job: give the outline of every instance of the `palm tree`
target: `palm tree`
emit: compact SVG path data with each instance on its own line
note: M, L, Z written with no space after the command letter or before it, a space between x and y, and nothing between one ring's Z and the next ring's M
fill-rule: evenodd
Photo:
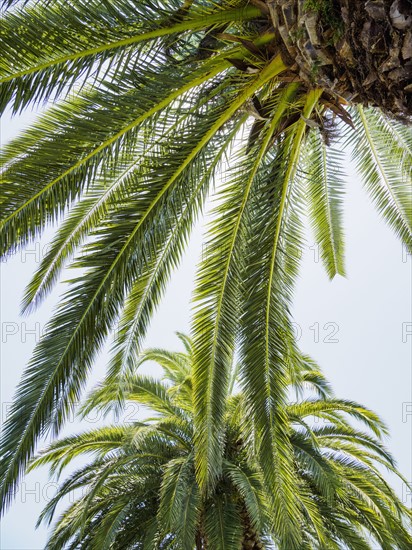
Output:
M224 402L223 470L212 490L203 494L196 480L194 427L193 358L191 353L176 353L154 348L142 354L138 364L153 360L163 368L162 380L132 372L123 380L125 398L141 405L149 417L146 421L108 426L55 441L33 460L31 469L45 464L58 474L82 454L90 458L62 482L58 493L46 506L38 521L51 522L62 499L71 493L78 496L58 518L47 545L47 549L104 548L122 549L158 548L232 550L256 550L266 548L292 548L281 544L279 526L282 516L278 508L281 504L268 489L256 456L255 427L244 395L235 388L232 373L231 391ZM374 413L355 403L334 398L328 384L319 369L307 357L298 379L290 383L290 392L301 396L286 406L286 429L293 451L293 472L299 492L301 549L409 549L412 539L407 530L410 514L378 471L383 466L396 473L392 458L382 445L381 437L386 428ZM97 407L107 412L117 407L115 386L102 384L90 396L84 407L85 414ZM352 425L351 420L364 422L367 432Z
M382 216L411 249L411 211L412 133L408 122L412 113L410 3L403 0L387 1L311 0L152 0L148 2L120 0L40 0L33 2L6 0L1 32L0 107L17 113L31 105L54 102L31 127L5 146L2 154L1 251L6 256L40 234L47 223L59 222L55 239L24 294L23 311L31 311L48 294L66 265L78 268L25 373L4 431L1 492L7 504L41 433L58 431L81 392L97 352L118 321L118 329L108 376L114 380L133 366L151 317L184 250L189 234L221 169L228 164L225 181L217 188L215 211L197 281L193 330L195 339L194 416L197 443L196 472L200 487L217 481L223 469L221 442L230 364L236 345L240 352L245 395L261 435L260 465L277 463L278 476L265 467L266 482L281 496L292 481L286 467L292 451L282 427L287 393L287 364L296 353L289 312L301 243L303 213L308 211L328 275L344 274L342 216L342 147L350 148L365 185ZM285 524L298 518L297 503L285 511Z

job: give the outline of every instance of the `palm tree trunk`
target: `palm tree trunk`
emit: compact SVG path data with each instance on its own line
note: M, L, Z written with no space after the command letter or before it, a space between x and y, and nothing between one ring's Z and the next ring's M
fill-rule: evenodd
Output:
M200 515L196 532L195 536L195 540L196 550L207 550L208 548L204 524L204 515L201 511Z
M283 58L300 79L310 86L319 86L352 102L379 107L389 114L402 118L412 116L412 0L268 0L264 3L260 0L251 1L260 7L272 23Z
M245 535L242 542L241 550L263 550L264 548L263 544L262 544L256 536L256 534L252 532L249 532L245 534Z
M241 550L263 550L264 548L262 543L258 534L251 524L250 519L245 507L244 506L241 512L243 528L243 538L241 548Z

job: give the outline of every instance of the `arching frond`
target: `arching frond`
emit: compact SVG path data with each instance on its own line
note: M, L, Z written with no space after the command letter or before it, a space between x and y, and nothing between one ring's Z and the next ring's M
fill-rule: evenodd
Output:
M205 514L205 531L207 539L215 550L235 550L239 548L242 540L243 531L240 513L233 502L226 501L224 497L219 497L212 503L206 507Z
M296 481L290 469L291 451L287 437L287 422L284 409L289 379L289 344L292 339L288 315L291 288L296 271L296 255L291 254L299 242L299 225L292 207L291 197L296 194L296 177L306 125L301 118L290 130L284 143L280 144L277 154L261 176L261 182L256 193L254 208L250 214L251 233L249 239L250 244L246 254L247 269L246 274L245 292L248 297L244 307L242 322L242 365L241 376L250 412L254 415L258 439L260 460L266 482L273 492L278 511L275 528L281 540L281 548L298 548L301 542L300 519ZM319 95L317 90L308 96L304 110L305 119L309 117ZM290 99L286 94L282 101L286 108ZM273 208L263 207L269 198Z
M39 138L31 147L27 148L27 140L19 138L9 144L5 152L5 160L12 155L16 160L6 167L2 174L3 185L2 212L2 255L13 246L26 243L28 238L35 236L47 222L52 220L90 185L99 169L106 188L108 182L115 186L109 193L106 189L104 206L111 197L118 198L122 193L132 194L134 180L142 178L144 173L137 159L147 154L145 141L138 143L142 139L141 128L143 123L160 112L167 118L168 110L174 101L227 68L228 62L223 60L220 64L205 71L190 71L186 79L181 79L181 74L165 69L164 86L160 93L152 78L156 73L147 69L137 78L132 71L124 82L122 91L109 89L86 94L82 101L77 98L59 107L52 108L29 133L29 146L33 135ZM86 221L86 227L77 228L78 237L74 236L74 245L90 225L93 219ZM114 107L119 111L110 124L104 123L108 113ZM102 210L101 202L93 212L96 217ZM166 120L170 126L174 121L172 116ZM184 121L183 113L178 113ZM37 295L32 290L33 298Z
M199 448L207 450L207 455L203 451L197 462L198 474L202 484L209 478L213 480L218 475L221 467L221 425L223 417L223 400L228 389L229 380L228 369L232 362L238 315L237 308L241 266L241 252L244 244L245 218L250 196L260 164L272 135L268 132L266 137L253 156L249 154L244 160L241 173L238 166L231 182L222 191L223 206L219 206L216 213L218 217L210 230L211 239L207 247L207 255L200 268L195 298L194 337L196 374L194 378L194 394ZM284 69L282 61L276 58L242 94L242 100L253 95L264 83Z
M173 7L178 17L179 2L167 3L158 2L130 5L127 1L110 2L106 0L86 2L45 2L6 13L3 21L1 43L4 56L0 69L1 101L0 106L2 110L10 102L15 113L30 102L43 100L60 94L80 80L115 68L121 74L122 68L135 64L140 56L150 57L150 48L158 49L156 42L163 37L174 36L187 32L191 33L227 22L251 19L261 12L253 6L228 10L213 3L200 5L196 3L193 9L186 16L184 21L173 20Z
M19 477L19 468L32 453L35 436L52 425L56 430L61 425L72 403L79 400L79 394L94 356L112 327L126 294L138 277L144 274L148 259L158 254L169 232L173 232L173 224L190 195L190 187L196 184L203 170L207 170L207 158L213 157L214 150L211 141L217 131L234 113L233 104L230 108L207 116L193 127L186 130L186 148L177 148L172 162L167 165L160 163L161 157L154 157L156 172L152 170L145 175L144 185L139 185L133 203L128 203L117 216L111 215L105 228L101 228L95 241L88 245L87 254L78 262L78 266L89 270L78 277L62 301L54 318L46 328L46 334L38 345L18 392L12 414L4 432L5 468L2 475L4 494L10 494L15 479ZM199 123L204 129L204 135L194 148L191 136L198 133L196 127ZM148 232L146 227L154 222L160 231ZM204 154L205 166L200 158ZM136 249L141 251L139 255L134 254ZM19 423L13 421L18 417Z
M342 197L344 189L343 182L343 154L335 146L327 146L323 137L319 131L312 131L309 138L310 142L307 147L308 153L305 169L307 173L307 193L315 241L320 248L322 259L329 277L333 278L336 274L345 275L344 264L344 243L342 223Z
M298 404L293 404L288 407L288 414L293 417L317 416L321 417L323 413L328 413L329 411L346 413L362 422L378 436L383 434L387 434L387 428L385 425L374 412L367 409L357 403L347 400L330 399L326 400L310 400L304 401Z
M393 135L397 128L391 126L389 122L384 120L378 113L358 107L357 112L354 110L354 122L357 130L351 136L350 143L353 149L353 154L358 170L362 176L366 187L377 207L386 221L395 231L408 249L412 251L412 170L412 157L409 144L399 140ZM404 130L405 135L411 132Z

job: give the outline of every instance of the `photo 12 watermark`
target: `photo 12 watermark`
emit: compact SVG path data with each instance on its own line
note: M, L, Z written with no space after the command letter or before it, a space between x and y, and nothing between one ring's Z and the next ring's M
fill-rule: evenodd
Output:
M410 506L412 505L412 482L406 483L404 482L402 485L402 501L405 505Z
M1 324L1 340L2 344L6 344L16 340L24 344L30 342L36 343L39 342L43 334L44 326L39 322L29 322L23 321L19 322L13 321L3 321Z
M107 406L107 409L99 408L92 408L82 411L83 402L73 402L69 408L65 420L65 425L76 424L93 425L97 424L103 426L114 424L118 425L133 424L137 422L141 419L139 403L129 400L125 400L124 404L118 405L115 409ZM3 424L10 419L11 415L15 416L17 410L11 401L4 401L1 405L1 423Z
M402 422L405 423L411 422L412 416L412 401L410 402L403 402L402 405Z
M412 322L403 322L402 325L402 343L412 343Z
M311 338L314 343L336 344L340 342L339 338L340 326L337 322L329 321L325 323L314 322L311 326L305 327L296 322L292 322L292 327L296 341L299 342L305 334L311 334Z

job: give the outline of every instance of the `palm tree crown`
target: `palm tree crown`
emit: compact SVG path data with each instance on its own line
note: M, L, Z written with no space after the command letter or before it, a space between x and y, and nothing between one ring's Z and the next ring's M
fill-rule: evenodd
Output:
M63 481L59 492L42 513L41 520L51 522L60 499L75 491L82 493L58 518L47 546L51 549L70 548L158 548L228 550L275 548L291 549L292 533L282 532L280 506L288 506L289 502L280 502L268 489L256 456L255 427L243 394L232 386L237 372L232 373L231 390L224 403L223 460L222 471L214 487L202 492L196 480L193 393L193 358L190 341L181 334L188 351L184 353L175 353L160 349L149 350L142 355L136 366L148 361L156 361L163 369L163 380L131 372L123 382L126 399L142 404L149 417L146 421L105 427L55 441L33 461L32 468L47 464L57 473L82 454L94 457ZM301 397L285 406L285 426L293 453L292 470L298 492L300 549L376 549L408 549L412 541L407 532L410 514L378 471L383 466L396 473L393 460L380 442L386 428L374 413L355 403L334 398L328 384L320 371L308 358L298 377L290 386L290 394L297 392ZM107 411L116 407L116 392L113 386L103 384L92 392L84 407L84 414L96 407ZM351 420L364 422L368 430L363 431L353 426Z
M342 147L347 144L374 204L406 245L411 249L411 208L412 134L407 122L411 114L409 4L404 2L358 2L352 11L347 0L255 0L152 0L148 2L117 0L42 0L31 2L7 0L1 31L0 106L16 112L42 101L54 102L35 124L5 146L2 154L1 251L5 256L37 236L48 223L59 220L59 227L49 250L27 288L23 302L24 312L36 307L50 291L66 265L78 268L24 375L4 432L0 491L7 503L40 435L50 430L58 431L83 388L94 358L117 321L119 325L108 375L114 380L133 366L149 322L174 267L179 263L191 230L222 167L228 164L225 181L218 186L215 214L197 280L193 326L195 342L194 415L197 442L196 473L201 486L218 479L224 466L221 447L230 364L237 344L241 357L244 396L256 421L256 430L262 435L259 456L260 464L276 462L279 476L264 468L267 483L280 496L291 481L287 469L288 439L281 429L287 393L287 364L296 354L289 312L302 238L302 216L308 211L329 277L344 273L342 215L343 176ZM284 511L286 524L298 515L293 507Z

